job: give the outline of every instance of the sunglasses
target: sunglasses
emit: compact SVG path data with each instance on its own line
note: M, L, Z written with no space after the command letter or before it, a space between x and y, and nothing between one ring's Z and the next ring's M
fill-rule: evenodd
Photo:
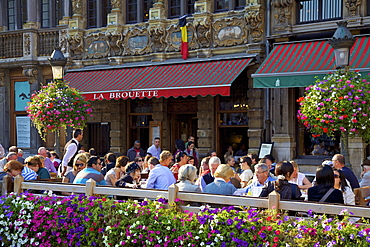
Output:
M341 177L337 174L334 174L334 178L339 178Z
M140 159L138 160L137 161L137 162L141 162L145 161Z
M10 173L11 171L11 169L8 169L4 171L7 173Z
M35 166L38 165L31 162L27 162L27 165L31 166Z
M86 164L83 163L79 163L81 164L76 164L76 166L84 166Z

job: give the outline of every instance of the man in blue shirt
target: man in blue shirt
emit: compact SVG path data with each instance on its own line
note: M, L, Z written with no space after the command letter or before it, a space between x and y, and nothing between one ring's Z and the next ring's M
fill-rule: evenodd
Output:
M150 153L152 156L158 158L156 159L160 159L161 150L160 145L160 138L155 136L153 145L148 148L147 153Z
M169 190L168 189L168 187L173 184L177 182L176 181L173 174L168 167L169 165L172 161L173 156L172 155L169 151L163 151L160 155L160 161L159 159L160 164L158 164L150 171L147 183L146 188L151 189ZM153 157L149 160L149 164L151 161L151 159L157 159Z
M101 173L102 165L100 159L96 156L91 156L88 161L87 163L87 167L78 173L73 183L76 184L86 184L87 181L91 178L95 181L97 185L107 185L106 180L105 182L104 177Z
M335 168L342 171L345 175L346 179L350 182L350 185L352 189L353 190L360 187L358 180L355 174L349 168L345 166L345 159L343 155L341 154L335 154L332 159L332 160L334 167Z
M272 178L269 174L269 169L267 165L265 164L257 164L255 167L255 173L257 180L255 180L245 188L237 189L239 190L235 191L234 195L243 195L248 196L259 197L263 187L270 181L274 181L277 179Z

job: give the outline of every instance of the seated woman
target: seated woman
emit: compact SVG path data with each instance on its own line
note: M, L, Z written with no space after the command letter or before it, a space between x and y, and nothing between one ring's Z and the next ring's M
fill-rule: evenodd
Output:
M326 165L322 165L317 168L316 175L316 185L308 189L308 201L313 201L333 203L339 203L343 204L344 202L343 196L340 190L334 188L334 173L331 167Z
M294 171L293 165L290 162L286 161L281 161L276 165L275 170L275 175L276 175L278 179L277 180L272 182L268 182L264 188L262 190L260 197L266 197L274 190L280 194L280 198L283 199L291 199L296 200L300 199L301 195L301 192L297 185L289 183L290 178Z
M290 161L290 162L293 166L294 167L294 171L289 182L297 185L301 189L307 189L311 187L312 187L312 183L306 178L304 174L299 172L299 168L297 163L294 161Z
M343 194L344 204L353 205L355 205L355 195L350 187L347 182L345 175L342 171L337 169L333 169L334 175L334 187L335 189L339 189Z
M214 174L215 178L213 182L205 186L204 191L206 193L218 194L227 195L233 195L233 194L236 190L235 186L232 184L228 182L230 182L230 178L234 176L234 172L230 166L224 164L220 164L222 165L219 165Z
M253 178L253 173L251 169L252 160L247 156L244 156L240 158L241 169L244 171L240 174L241 187L243 188L247 186L249 181Z
M78 173L86 167L89 156L89 154L87 153L82 153L76 155L73 162L73 169L65 174L65 175L62 180L62 183L73 183L75 178Z
M4 171L8 173L10 175L14 177L18 176L16 175L21 175L24 179L25 181L30 180L36 180L38 175L37 174L36 172L27 167L23 165L19 162L15 160L10 160L4 167Z
M50 179L51 177L49 171L44 167L43 163L40 159L39 155L35 155L37 156L31 156L26 158L25 162L26 166L36 172L38 176L38 179ZM42 156L41 156L41 157L45 158Z
M115 185L116 181L122 177L124 175L127 163L129 162L129 158L126 156L119 156L116 161L115 167L107 172L106 176L105 174L105 179L108 185L112 186Z
M180 167L178 173L178 179L180 182L176 184L178 186L179 190L179 191L183 191L196 192L201 193L201 190L199 186L194 184L196 177L197 169L194 165L187 164Z
M138 188L139 186L140 176L141 170L140 166L136 163L135 162L131 162L127 164L125 170L125 175L118 180L116 181L115 185L116 187L133 188Z

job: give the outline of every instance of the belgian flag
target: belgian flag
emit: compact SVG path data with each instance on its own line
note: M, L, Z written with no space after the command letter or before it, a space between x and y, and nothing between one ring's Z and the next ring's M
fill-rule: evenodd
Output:
M188 57L188 36L186 24L187 24L186 18L187 16L185 15L179 19L179 24L181 32L181 37L182 39L180 51L181 51L182 57L183 59L187 59Z

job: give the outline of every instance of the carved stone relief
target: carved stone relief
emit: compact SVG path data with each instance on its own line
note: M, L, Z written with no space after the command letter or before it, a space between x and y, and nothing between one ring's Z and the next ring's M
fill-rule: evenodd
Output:
M245 17L250 36L251 36L251 40L256 43L262 41L263 37L264 29L264 9L260 6L251 6L247 11L246 9Z
M162 26L150 26L149 31L149 32L151 39L151 47L154 53L155 52L163 52L165 49L167 45L166 38L166 29Z
M77 59L81 59L84 50L83 47L83 40L84 38L82 33L78 32L68 37L68 41L71 53L71 56Z
M84 58L100 58L107 57L109 53L108 37L103 33L93 33L88 35L85 39L85 45L86 45L85 49Z
M31 39L30 34L24 34L24 55L26 56L30 56L31 52Z
M68 44L68 33L67 29L62 29L61 31L60 29L59 38L59 42L61 50L64 53L66 53Z
M29 82L29 84L32 84L38 81L38 69L35 67L31 67L25 66L24 68L23 66L23 70L22 72L25 77L27 77L27 78Z
M73 15L82 15L82 0L72 0L72 7Z
M142 29L135 27L135 28L128 31L126 37L124 41L124 55L141 55L149 53L152 51L150 45L150 39L149 34L147 29Z
M201 48L207 48L211 46L212 35L211 22L211 18L207 17L206 18L200 19L198 19L194 21L194 25L196 30L197 36L197 40L200 47Z
M2 69L0 69L0 87L4 87L5 85L5 71Z
M110 50L110 56L118 56L122 55L123 51L123 49L122 45L124 41L124 36L122 32L123 31L115 30L113 31L107 31L105 35L107 36L108 40L108 45Z
M167 51L171 52L176 51L180 51L180 50L182 39L180 28L177 24L172 24L167 30L167 35L166 39L168 43L167 44L166 52ZM195 49L199 47L196 43L196 40L194 35L195 31L194 27L189 23L187 24L188 40L188 45L189 49Z
M275 15L274 15L277 21L277 29L281 29L282 26L288 26L288 24L292 15L292 4L293 0L272 0L271 4L274 8L275 6Z
M230 46L239 45L247 42L247 33L245 32L246 28L245 22L244 18L240 17L231 17L229 18L224 18L214 21L213 25L213 31L214 45L215 47L222 46Z
M361 0L346 0L346 7L347 7L349 11L351 16L355 16L357 12L357 7L361 5Z
M111 0L111 3L112 9L121 9L121 4L122 6L121 0Z
M187 25L188 39L188 46L189 50L194 50L199 48L199 46L197 40L197 36L195 27L191 24L193 23L189 23L189 25Z

